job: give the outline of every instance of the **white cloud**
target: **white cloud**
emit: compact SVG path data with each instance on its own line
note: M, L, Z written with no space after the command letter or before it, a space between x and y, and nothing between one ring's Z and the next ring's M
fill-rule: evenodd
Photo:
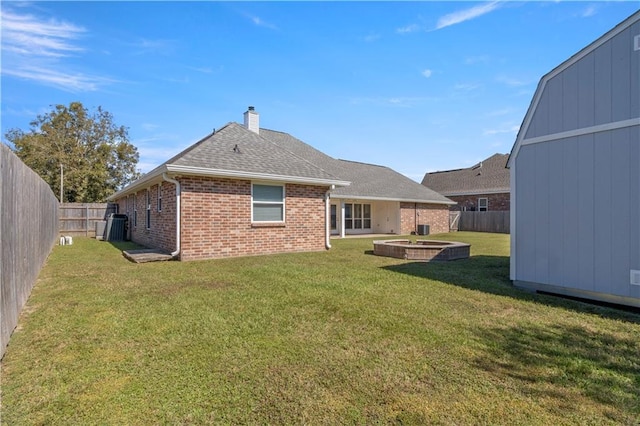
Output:
M46 20L27 14L18 14L5 8L1 10L2 30L2 51L3 55L2 74L22 79L35 81L40 84L52 86L70 92L94 91L115 80L99 76L86 74L65 68L64 63L65 58L78 55L86 49L76 43L86 31L84 28L73 24L52 19Z
M357 105L369 105L386 107L390 106L395 107L412 107L421 105L431 101L436 101L438 98L430 97L393 97L389 98L379 97L364 97L362 98L351 98L350 103Z
M249 18L254 25L261 27L267 28L272 30L276 30L279 28L275 25L265 21L261 18L257 16L249 16Z
M421 74L426 78L428 78L432 76L432 70L428 69L424 69Z
M483 131L483 135L488 136L490 136L500 134L517 134L518 131L520 126L518 125L511 125L509 126L502 127L495 129L488 129Z
M520 87L525 86L531 84L531 81L527 80L510 77L503 75L501 75L497 77L496 78L497 81L511 87Z
M490 59L488 55L479 55L481 56L477 56L467 57L464 62L464 63L468 65L472 65L482 63L484 64L489 63Z
M597 9L596 5L592 4L590 4L581 12L580 16L583 18L585 18L590 17L595 15L597 11Z
M454 85L454 89L460 91L472 91L477 89L481 87L481 85L472 83L459 83Z
M420 26L416 24L411 24L406 26L396 29L396 32L400 34L405 34L415 32L420 30Z
M165 55L169 55L173 53L176 49L176 45L175 41L171 40L161 39L146 39L142 38L131 44L135 48L134 55L158 54Z
M483 4L442 16L438 21L436 25L436 29L440 29L474 19L478 17L491 12L499 7L499 1L492 1L492 2Z
M9 52L25 55L52 57L60 57L67 56L73 52L78 52L84 49L73 44L73 40L77 39L85 32L84 28L67 23L53 20L41 21L31 15L21 15L15 14L10 11L1 10L2 26L2 49Z
M503 116L509 114L513 112L513 108L503 108L505 109L496 110L488 112L484 115L487 117L494 117Z
M61 71L48 67L42 67L35 65L24 65L17 68L3 67L2 74L28 80L33 80L43 84L53 86L71 92L77 92L96 91L102 86L106 84L115 82L115 80L96 76L90 76L79 73L71 73L67 71Z
M370 34L362 38L366 42L372 42L376 41L382 37L378 34Z

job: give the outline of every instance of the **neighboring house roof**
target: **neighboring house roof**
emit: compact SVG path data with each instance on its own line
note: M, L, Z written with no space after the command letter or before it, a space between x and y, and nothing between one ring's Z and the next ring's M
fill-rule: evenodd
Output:
M510 191L510 173L506 166L509 154L494 154L494 155L471 167L467 168L426 173L422 183L424 185L447 196L501 193Z
M351 161L335 159L327 155L296 138L286 133L265 129L260 129L260 134L280 146L312 162L324 170L334 175L351 182L350 186L337 188L331 191L332 198L354 198L377 200L386 200L443 204L456 204L437 192L418 183L387 167Z

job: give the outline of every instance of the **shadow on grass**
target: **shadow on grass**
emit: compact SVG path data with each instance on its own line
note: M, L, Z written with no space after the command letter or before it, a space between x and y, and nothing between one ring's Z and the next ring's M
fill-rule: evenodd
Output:
M413 262L382 267L391 271L438 281L464 288L541 304L553 307L567 309L582 313L588 313L611 319L615 319L640 324L640 310L618 306L604 305L569 299L563 297L536 293L519 289L513 286L509 277L509 256L487 256L479 255L465 259L448 262Z
M576 408L589 400L607 407L603 413L615 423L640 425L640 341L627 331L617 333L587 325L583 327L563 321L563 314L558 314L557 321L547 318L539 323L528 321L512 322L476 327L473 332L486 349L473 361L477 367L495 377L519 381L518 390L548 405L549 409L560 415L564 412L576 414ZM509 278L509 258L505 256L474 256L468 259L439 263L413 262L383 267L387 270L433 280L468 289L581 313L585 313L630 324L640 324L640 315L636 312L524 291L514 287Z
M557 405L554 410L571 412L587 398L600 404L616 408L618 413L607 410L606 415L616 422L634 424L640 419L640 364L638 358L640 351L640 342L635 339L593 329L565 324L543 324L526 323L507 327L496 327L477 330L477 337L487 343L486 354L474 360L477 366L494 376L511 378L523 383L527 394L544 399L551 397Z

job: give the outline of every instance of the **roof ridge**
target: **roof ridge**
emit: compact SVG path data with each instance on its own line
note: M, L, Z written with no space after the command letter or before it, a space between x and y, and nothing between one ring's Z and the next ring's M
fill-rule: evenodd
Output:
M215 129L210 133L199 140L193 144L189 146L160 165L161 166L165 164L170 164L190 152L197 147L198 147L207 140L219 132L230 126L232 124L237 124L233 122L229 122L219 129Z
M337 161L341 161L358 164L362 164L365 165L378 167L385 168L389 169L389 167L387 166L376 164L363 162L359 161L342 159L336 159Z
M324 169L324 168L317 164L308 160L307 158L303 157L292 151L263 136L258 133L258 134L262 139L278 148L279 149L285 151L309 164L315 168L322 171L335 178L340 179L344 179ZM284 135L296 140L305 145L325 155L326 155L312 146L286 132L268 129L265 128L261 130L265 130L270 131ZM334 158L327 155L326 156L332 159Z

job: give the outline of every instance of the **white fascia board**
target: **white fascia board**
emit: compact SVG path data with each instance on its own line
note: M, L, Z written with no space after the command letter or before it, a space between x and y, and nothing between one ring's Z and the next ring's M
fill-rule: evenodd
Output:
M329 186L333 185L337 187L349 186L351 182L332 179L325 179L305 177L267 174L242 171L214 169L166 164L167 172L176 175L200 176L219 177L240 179L255 180L274 181L288 183L296 183L320 186Z
M640 117L614 122L606 123L599 125L567 131L525 139L521 140L521 145L526 145L551 141L586 135L636 126L640 126Z
M142 176L142 177L123 188L107 198L108 201L112 201L120 198L125 195L136 192L141 189L149 187L162 180L162 174L167 171L166 168L166 164L161 166Z
M201 176L270 181L273 182L306 184L317 186L329 186L342 187L350 185L350 181L345 181L330 179L322 179L292 176L288 176L246 172L229 170L223 170L166 164L155 169L109 197L108 200L114 200L152 185L157 181L162 180L162 173L169 173L173 176L181 175L186 176Z
M443 192L440 193L446 197L453 196L463 196L484 195L488 195L508 193L510 192L510 188L494 188L496 189L480 190L467 191Z
M384 201L403 202L407 202L429 204L456 205L458 202L450 201L433 200L417 199L406 199L402 198L382 197L363 196L353 195L335 195L331 194L330 197L333 199L340 199L344 200L348 199L359 200Z

